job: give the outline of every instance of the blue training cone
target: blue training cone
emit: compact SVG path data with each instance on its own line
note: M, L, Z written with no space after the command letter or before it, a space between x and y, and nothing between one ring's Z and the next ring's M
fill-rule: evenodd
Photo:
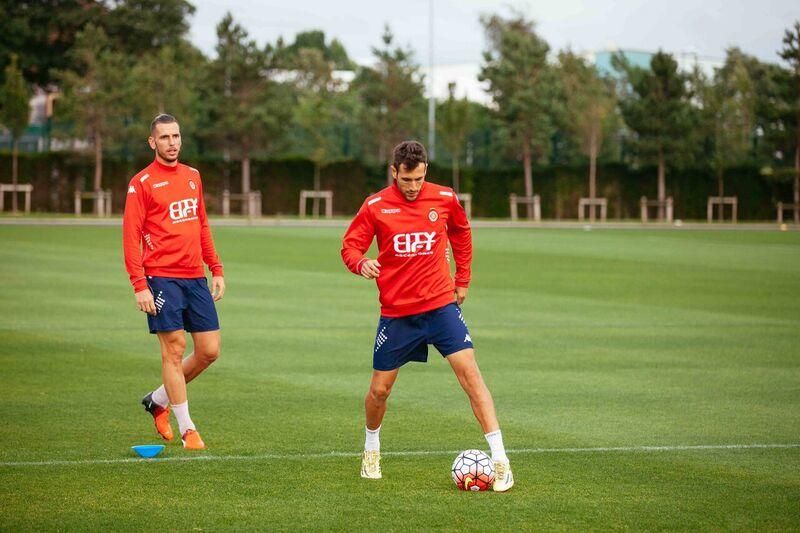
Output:
M158 455L164 450L165 447L162 443L157 445L137 445L130 447L141 457L146 458L150 458L154 457Z

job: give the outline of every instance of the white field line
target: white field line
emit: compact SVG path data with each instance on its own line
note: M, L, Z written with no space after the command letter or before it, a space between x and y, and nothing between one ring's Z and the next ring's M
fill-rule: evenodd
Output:
M256 461L322 459L344 457L349 458L360 457L360 452L331 451L331 452L304 454L270 454L217 456L213 455L175 456L150 459L135 458L27 461L0 461L0 467L72 466L91 465L156 463L165 462L214 461ZM712 445L686 445L599 447L545 448L523 448L506 450L509 455L524 454L552 454L556 453L573 454L624 452L632 453L643 452L703 451L724 450L783 449L800 448L800 443L789 443L787 444L734 444ZM458 454L462 450L436 450L430 451L421 450L417 451L384 451L381 456L429 456Z

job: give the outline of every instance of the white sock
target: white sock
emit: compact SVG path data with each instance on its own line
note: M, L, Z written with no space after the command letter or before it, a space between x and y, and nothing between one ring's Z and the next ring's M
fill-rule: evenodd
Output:
M508 458L506 455L501 432L499 429L495 431L484 435L490 447L492 458L493 461L508 462Z
M152 392L152 398L153 402L163 408L169 406L169 399L163 384Z
M181 404L172 404L172 411L176 417L179 425L179 430L181 435L184 435L187 430L196 428L189 415L188 401Z
M379 434L381 425L374 430L369 430L371 429L365 427L366 432L366 436L364 450L367 451L379 451L380 447Z

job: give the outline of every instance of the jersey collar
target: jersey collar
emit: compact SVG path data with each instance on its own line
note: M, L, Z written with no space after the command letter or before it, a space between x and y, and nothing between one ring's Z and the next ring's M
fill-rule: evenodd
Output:
M172 166L165 165L157 160L158 159L154 159L153 163L160 171L165 172L177 172L179 164Z

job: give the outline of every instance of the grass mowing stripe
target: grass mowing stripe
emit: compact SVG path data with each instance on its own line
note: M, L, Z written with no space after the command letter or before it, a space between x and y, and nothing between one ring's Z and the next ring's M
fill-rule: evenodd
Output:
M221 456L207 455L180 457L167 457L159 459L128 458L120 459L72 460L0 462L0 466L9 467L58 466L150 463L159 462L223 461L320 459L347 457L360 457L360 452L331 451L331 452L304 454L270 454ZM653 445L610 447L529 448L509 449L506 453L515 454L570 453L644 452L697 451L724 450L778 449L800 448L800 443L789 443L785 444L732 444L710 445ZM382 456L428 456L458 454L462 450L407 450L409 451L383 452Z

